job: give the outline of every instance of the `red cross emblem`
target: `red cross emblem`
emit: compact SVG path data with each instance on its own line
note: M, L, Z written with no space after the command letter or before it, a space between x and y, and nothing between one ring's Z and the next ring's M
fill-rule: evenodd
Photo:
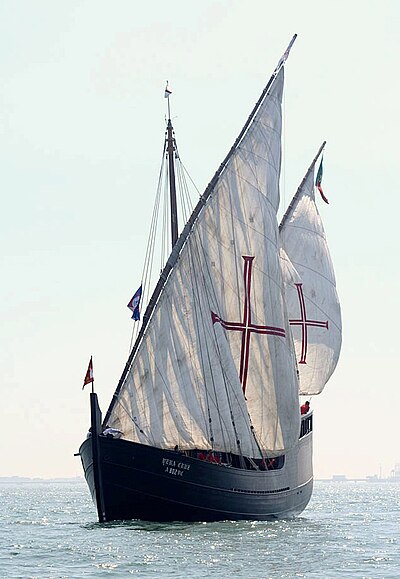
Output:
M295 283L298 295L300 307L300 319L290 319L289 321L290 325L294 325L301 326L302 336L302 341L301 356L299 364L306 364L307 345L308 331L308 326L323 327L328 329L328 321L320 321L307 319L305 303L302 287L303 283Z
M244 260L244 286L245 290L243 318L243 322L231 322L223 320L215 313L211 311L212 320L213 324L220 323L222 327L229 331L238 331L242 332L242 339L239 376L241 385L244 393L246 388L250 350L250 338L253 333L275 335L285 338L285 329L271 326L264 326L253 324L251 320L251 284L252 268L254 256L242 256Z

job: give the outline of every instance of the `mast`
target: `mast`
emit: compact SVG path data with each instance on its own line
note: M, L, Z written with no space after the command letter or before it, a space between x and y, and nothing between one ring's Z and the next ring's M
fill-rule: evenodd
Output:
M314 168L314 167L326 144L325 140L320 147L317 153L307 171L303 179L291 201L283 217L279 226L279 230L280 232L283 226L290 214L293 207L297 200L298 196L299 196L306 181L310 173Z
M170 273L178 260L180 252L184 245L200 213L216 185L221 175L225 169L231 157L239 145L245 135L258 111L263 103L280 71L287 59L292 46L297 37L296 33L292 38L286 50L280 59L276 67L249 116L233 145L219 167L200 198L182 232L173 245L172 251L162 271L158 282L155 288L145 311L142 324L112 399L104 419L104 425L106 425L117 399L122 386L131 366L137 350L141 342L151 316ZM171 128L172 144L174 141L172 123ZM170 114L169 107L169 98L168 101L168 111ZM170 117L167 125L170 125ZM172 215L172 205L171 207L171 217Z
M167 149L169 182L170 202L171 232L171 236L172 248L173 248L178 238L178 228L177 205L176 193L175 172L175 161L174 154L176 149L175 145L174 132L171 120L169 117L167 127ZM168 100L168 110L169 108L169 98Z

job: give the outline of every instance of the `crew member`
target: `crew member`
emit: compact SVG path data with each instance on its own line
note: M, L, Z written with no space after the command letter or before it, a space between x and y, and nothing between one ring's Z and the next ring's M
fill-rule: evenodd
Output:
M304 415L308 413L310 409L310 405L309 401L306 401L303 405L302 404L300 408L301 412L301 415Z

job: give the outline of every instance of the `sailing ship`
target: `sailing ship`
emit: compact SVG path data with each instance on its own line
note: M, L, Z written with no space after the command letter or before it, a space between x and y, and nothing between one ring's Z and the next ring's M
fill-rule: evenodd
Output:
M232 147L199 200L182 231L178 235L174 167L177 146L170 117L167 124L164 154L168 158L172 249L146 307L138 334L103 421L95 391L91 393L91 435L83 442L79 450L86 479L101 522L128 519L170 521L263 520L295 516L303 511L311 498L313 483L312 449L313 411L300 412L300 396L310 397L321 392L337 364L341 342L341 318L334 273L321 219L316 205L314 171L325 145L319 150L279 225L278 217L281 158L282 104L285 64L294 36Z

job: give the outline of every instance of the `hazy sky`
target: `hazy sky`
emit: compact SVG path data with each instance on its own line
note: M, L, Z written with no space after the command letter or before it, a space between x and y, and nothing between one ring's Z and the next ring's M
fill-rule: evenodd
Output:
M166 78L170 81L175 128L182 160L200 190L204 189L233 142L292 35L299 34L286 66L284 154L282 201L289 201L323 139L327 140L324 167L324 189L331 205L319 204L335 266L343 317L343 349L337 370L322 395L311 400L315 412L314 461L317 478L343 473L356 477L380 472L387 475L400 458L400 410L398 334L400 326L399 224L399 39L400 3L396 0L294 1L247 0L155 1L144 3L133 0L0 0L0 230L1 278L0 371L2 436L0 443L0 476L81 476L80 459L74 456L89 427L89 391L80 390L89 358L93 353L96 389L105 412L127 357L132 325L126 305L140 280L164 137L165 102L163 95Z

